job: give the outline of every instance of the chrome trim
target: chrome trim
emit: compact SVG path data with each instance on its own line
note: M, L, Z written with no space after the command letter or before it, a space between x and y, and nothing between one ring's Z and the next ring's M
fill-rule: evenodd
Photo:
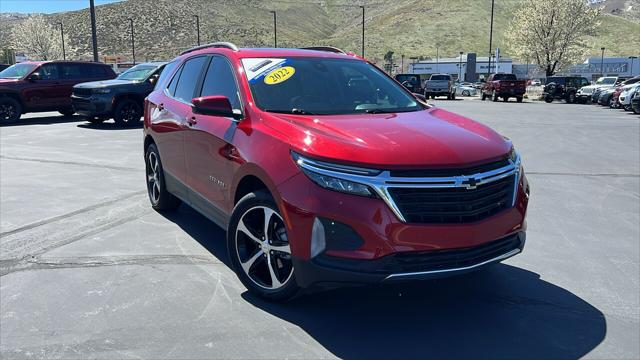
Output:
M327 176L341 179L366 185L373 189L378 196L388 205L401 222L407 222L387 189L391 188L455 188L460 187L468 189L474 189L478 186L499 180L515 174L514 187L514 193L511 206L515 205L517 190L520 179L520 156L517 152L515 160L509 158L509 165L485 172L459 176L445 177L392 177L391 172L387 170L383 171L342 165L313 160L292 152L293 157L298 166L307 170Z
M517 248L519 249L514 249L506 253L491 259L484 261L480 263L464 267L448 269L440 270L435 270L418 272L402 273L392 274L387 276L383 281L399 278L408 277L413 277L417 276L438 274L452 272L470 270L490 263L495 262L501 261L513 256L521 252L521 249Z

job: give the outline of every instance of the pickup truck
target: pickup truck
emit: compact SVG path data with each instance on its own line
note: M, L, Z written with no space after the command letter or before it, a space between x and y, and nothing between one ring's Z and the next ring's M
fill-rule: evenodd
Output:
M433 74L425 84L425 97L427 98L431 97L433 99L437 96L447 96L447 99L451 100L455 99L455 88L450 74Z
M485 83L482 89L482 101L489 97L495 102L501 97L506 103L510 97L515 97L518 102L522 102L526 89L526 80L517 80L517 76L513 74L497 73L495 74L491 74Z
M422 82L419 74L395 74L395 79L399 82L406 88L413 93L422 94L424 90L422 86Z

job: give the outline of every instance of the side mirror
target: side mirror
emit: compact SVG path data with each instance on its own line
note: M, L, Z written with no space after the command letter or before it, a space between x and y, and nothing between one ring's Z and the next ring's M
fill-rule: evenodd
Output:
M413 96L419 100L426 103L427 102L427 98L422 94L417 93L413 93Z
M29 81L34 81L41 80L42 78L41 74L37 72L33 72L28 78Z
M215 95L213 96L205 96L192 99L193 112L197 114L217 116L228 117L238 120L242 118L242 114L236 113L233 110L229 100L227 97L219 95Z

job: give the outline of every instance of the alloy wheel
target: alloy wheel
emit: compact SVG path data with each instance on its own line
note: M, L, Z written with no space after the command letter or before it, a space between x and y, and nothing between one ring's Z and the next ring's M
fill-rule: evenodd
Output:
M5 121L13 119L17 110L16 107L10 104L4 104L0 105L0 120Z
M238 223L235 236L235 249L242 269L252 282L262 288L269 290L277 290L286 285L293 275L293 266L289 244L285 227L282 217L274 210L265 206L256 206L247 210L241 217Z
M121 117L124 122L128 124L131 124L140 119L138 118L140 117L136 118L137 114L137 110L135 105L133 104L129 104L124 107L121 111Z
M147 174L148 190L150 198L153 204L158 204L160 197L160 168L158 158L155 152L149 152L147 159L148 163L147 166Z

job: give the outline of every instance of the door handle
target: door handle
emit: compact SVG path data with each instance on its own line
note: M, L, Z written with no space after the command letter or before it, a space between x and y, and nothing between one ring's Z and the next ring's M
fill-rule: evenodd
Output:
M187 121L188 125L192 126L197 124L197 120L196 117L192 116L191 117L187 117Z

